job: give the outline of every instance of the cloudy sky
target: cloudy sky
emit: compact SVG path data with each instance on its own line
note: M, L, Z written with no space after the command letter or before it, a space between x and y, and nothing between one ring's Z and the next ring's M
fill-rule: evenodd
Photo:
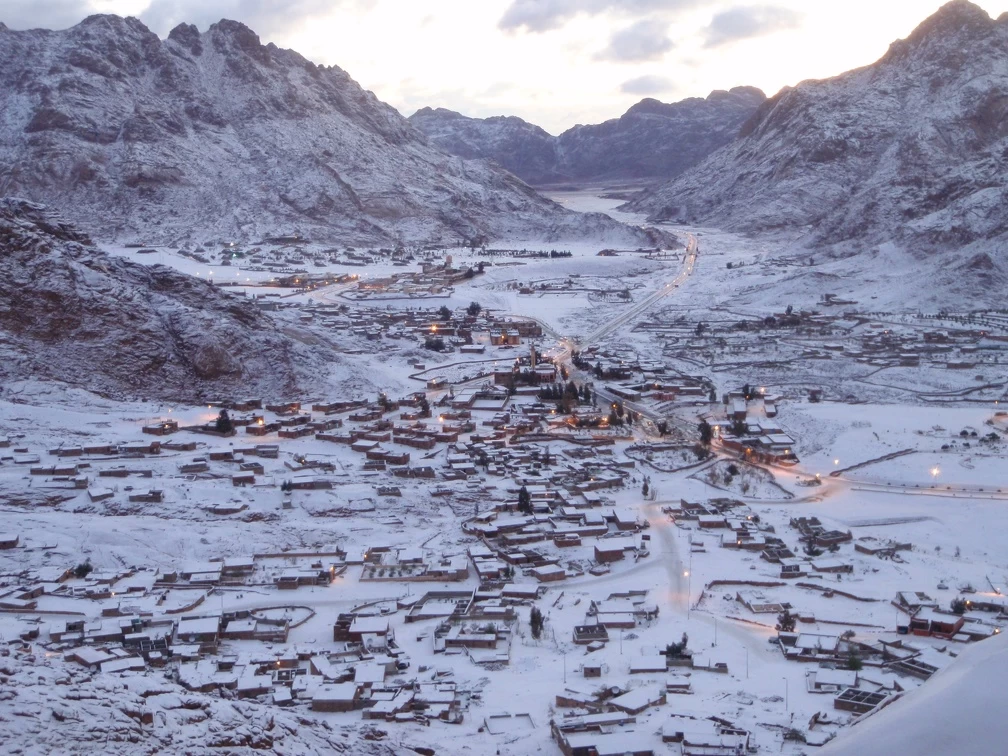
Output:
M878 59L893 40L904 36L941 5L941 0L633 0L0 0L0 20L12 28L64 28L97 11L137 16L163 38L178 22L194 22L201 30L222 17L244 21L266 41L295 49L316 62L337 65L406 115L425 105L446 107L474 116L516 114L557 133L573 125L614 118L644 96L672 101L738 85L755 85L770 94L804 79L827 77ZM992 17L1008 11L1008 0L976 0Z

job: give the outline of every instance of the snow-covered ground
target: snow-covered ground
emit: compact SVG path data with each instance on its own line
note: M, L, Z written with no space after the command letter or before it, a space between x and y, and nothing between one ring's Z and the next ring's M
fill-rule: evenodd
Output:
M0 531L19 536L15 548L0 551L0 638L0 729L11 752L133 747L151 753L260 745L281 752L385 752L423 746L439 753L556 753L549 726L572 712L557 700L589 698L604 685L633 691L689 681L690 692L640 712L631 726L658 754L671 751L658 734L671 715L722 718L747 731L761 751L807 753L793 731L815 743L844 731L856 713L833 709L833 695L808 692L807 675L821 665L787 659L777 640L778 610L757 613L743 604L788 605L801 633L827 641L851 630L862 655L886 641L938 667L953 665L967 642L896 634L909 615L892 604L899 592L923 592L944 612L957 597L998 603L1008 586L1005 438L981 444L998 410L1001 350L985 350L973 370L945 370L928 357L897 380L865 383L876 368L826 343L850 344L877 321L913 336L917 309L879 315L870 299L842 307L829 327L821 323L783 334L731 328L730 323L815 307L821 291L792 292L773 269L774 243L703 230L694 273L650 309L632 310L681 275L683 259L652 260L627 251L599 257L599 245L571 246L569 259L521 259L451 249L455 266L494 263L438 298L413 301L347 298L355 284L286 291L284 313L345 347L347 360L332 372L330 396L303 397L302 413L315 401L396 398L421 390L434 372L460 381L488 361L508 364L529 349L488 347L485 355L436 354L422 348L416 335L370 341L313 313L321 305L344 305L349 312L481 307L543 323L539 351L563 354L559 336L589 338L626 312L635 315L601 339L600 350L667 364L665 379L703 375L714 387L719 401L658 404L642 398L648 412L695 427L699 416L724 416L720 396L750 382L778 399L776 422L793 440L798 466L746 466L715 441L716 460L689 462L693 440L650 455L627 451L630 445L659 444L652 425L637 423L595 456L599 469L624 469L623 485L600 491L601 505L587 512L630 513L650 526L627 532L633 551L596 574L596 534L564 548L541 538L523 546L564 568L565 580L538 583L530 565L515 564L511 583L540 590L537 599L518 603L504 662L481 666L467 653L435 651L436 620L406 622L412 602L429 590L474 591L480 584L468 552L482 543L463 523L516 503L517 490L583 463L569 430L554 430L502 449L549 451L552 467L518 463L499 476L477 465L463 480L444 477L474 436L488 435L494 411L472 410L473 428L426 451L383 440L381 448L411 455L410 467L433 467L437 478L409 478L364 468L365 451L313 437L283 438L276 432L223 438L185 431L162 437L141 434L142 426L176 419L182 427L214 421L220 408L117 402L43 383L6 386L0 400ZM93 671L67 658L75 644L50 638L56 625L79 617L92 627L130 617L251 616L293 621L286 643L224 639L218 653L246 671L270 672L292 651L307 674L312 656L346 660L345 642L332 640L338 615L356 610L387 618L406 666L365 691L418 691L452 682L465 716L460 724L362 719L362 712L313 712L307 692L288 709L273 702L288 681L270 678L269 691L241 699L229 688L186 691L179 661L128 671ZM803 577L781 580L781 565L736 545L736 531L668 513L682 503L734 499L724 517L748 522L759 537L780 539L803 565ZM594 623L589 607L630 593L656 610L625 628L609 628L608 642L596 649L573 643L574 627ZM110 251L196 274L261 281L275 274L201 264L170 249L146 255L120 248ZM461 557L469 572L460 582L404 582L396 553L435 562ZM862 690L890 692L932 686L867 654L860 673ZM143 456L57 456L58 448L156 441L197 445ZM251 559L254 572L228 585L206 586L180 576L238 558ZM632 673L686 635L695 666ZM799 518L817 518L823 529L851 537L832 549L804 548ZM332 582L281 592L274 583L285 571L330 569ZM382 262L325 271L378 277L419 268ZM999 614L967 609L967 623L977 634L1000 629ZM293 491L287 508L280 484L318 475L330 488ZM528 534L564 521L557 504L520 528ZM569 207L608 210L617 202L569 194ZM253 485L233 486L232 477L243 463L260 463ZM381 581L358 561L362 552L384 554ZM344 412L337 432L380 432ZM88 561L95 573L57 583L54 576ZM507 407L517 418L531 410L535 397L516 396ZM546 615L538 640L529 628L532 603ZM162 502L129 502L129 496L161 490ZM504 726L486 720L502 713L530 715ZM277 458L258 456L255 446L277 444ZM823 402L809 402L812 387L828 388ZM130 477L100 476L118 466L131 469ZM41 468L69 465L78 465L72 476ZM182 469L204 457L205 471ZM357 667L374 656L353 651ZM605 298L627 289L628 302ZM433 405L450 395L430 390ZM264 410L265 423L284 418Z

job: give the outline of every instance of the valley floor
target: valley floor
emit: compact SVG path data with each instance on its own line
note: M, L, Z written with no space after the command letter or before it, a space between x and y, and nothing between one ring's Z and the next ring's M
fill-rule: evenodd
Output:
M269 296L290 331L326 339L344 352L324 396L262 397L261 407L230 396L237 436L208 434L223 407L118 402L37 382L5 386L0 394L0 535L0 695L0 728L7 753L82 751L190 752L195 750L376 753L559 753L561 740L615 749L599 727L655 753L803 752L845 732L871 702L894 706L971 645L1000 632L1008 616L1008 492L1005 403L1008 322L994 311L909 312L877 281L856 292L829 280L820 291L769 242L696 229L672 229L700 247L694 259L682 247L661 257L624 249L603 257L593 245L564 246L559 259L445 249L458 269L486 262L485 272L422 295L380 282L414 268L377 254L364 266L329 265L315 286L263 287L276 273L238 270L160 250L144 261L239 282L235 295ZM531 349L593 395L568 410L533 387L508 386L506 375ZM515 345L497 345L501 322L480 330L486 312L541 329ZM481 353L424 349L439 327L450 343L465 327ZM575 207L609 211L617 201L566 197ZM743 385L741 447L729 432ZM716 427L708 450L697 444L700 419ZM142 432L168 423L180 429L164 436ZM532 632L533 607L545 617L542 632ZM465 322L462 310L475 301L481 314ZM685 637L687 654L665 653Z

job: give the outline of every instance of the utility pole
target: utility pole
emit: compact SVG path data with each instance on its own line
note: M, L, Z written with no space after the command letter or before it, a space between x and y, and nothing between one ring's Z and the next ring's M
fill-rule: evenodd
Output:
M692 550L691 537L690 540L690 555L689 568L687 572L688 584L687 607L687 619L689 620L691 608L691 595L692 565Z

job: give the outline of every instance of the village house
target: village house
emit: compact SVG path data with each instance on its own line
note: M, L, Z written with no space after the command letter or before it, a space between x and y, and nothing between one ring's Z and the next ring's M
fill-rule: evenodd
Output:
M554 725L550 727L554 738L564 756L651 756L655 754L652 738L648 733L627 728L617 727L592 729L581 731L564 731Z
M909 619L909 629L911 634L919 636L931 636L949 639L956 635L963 627L965 620L963 616L949 613L941 612L929 607L922 607Z
M851 687L844 690L834 698L834 709L860 714L864 714L874 709L884 702L888 697L887 692L863 690Z
M16 548L19 544L20 540L19 535L15 533L0 533L0 550L4 550Z
M362 688L358 684L350 682L319 686L312 695L311 704L311 710L321 712L347 712L363 706Z
M701 718L692 716L674 715L668 718L661 728L662 742L679 744L681 756L734 756L749 752L750 748L750 733L718 717Z
M221 617L209 616L211 617L197 617L180 619L176 628L174 638L174 643L193 643L212 650L216 648L219 638L221 623Z

